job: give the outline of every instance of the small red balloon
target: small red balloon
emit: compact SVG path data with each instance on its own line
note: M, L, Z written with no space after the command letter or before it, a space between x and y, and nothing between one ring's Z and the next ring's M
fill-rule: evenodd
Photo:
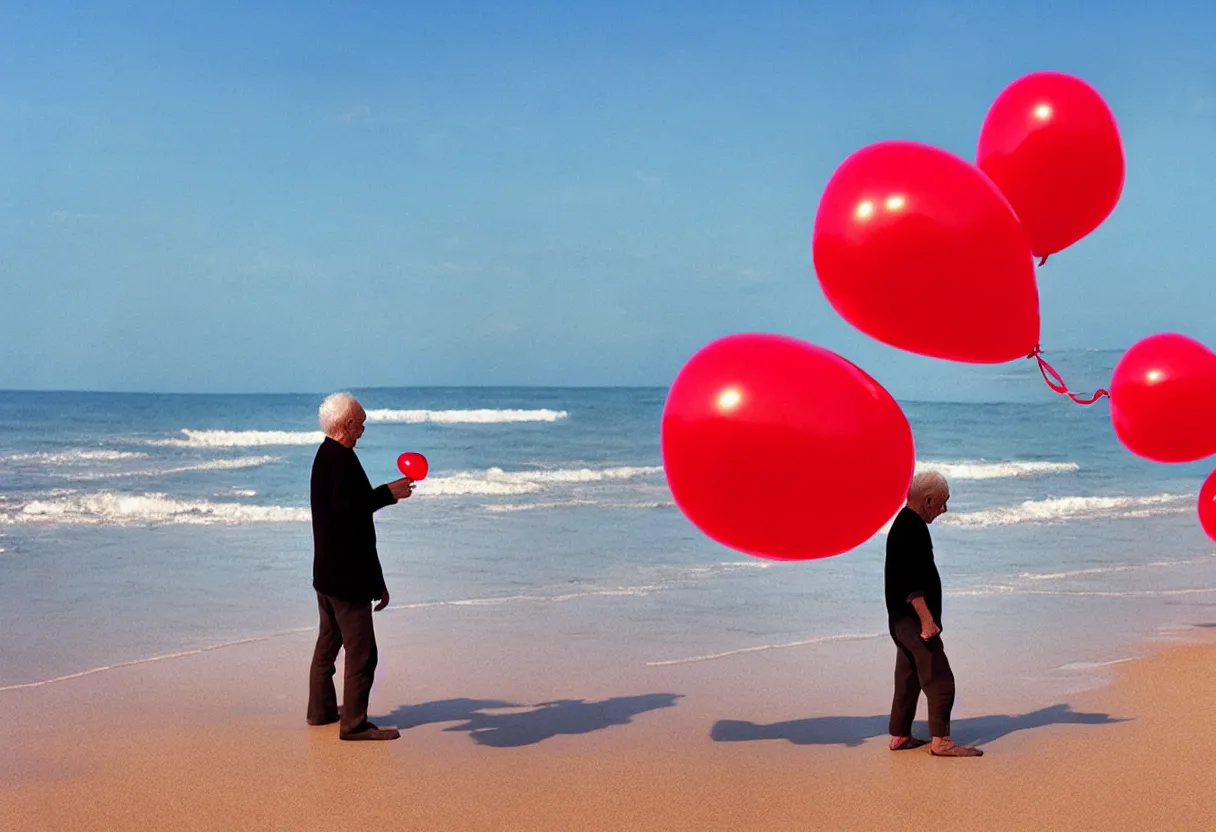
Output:
M815 217L812 246L815 271L829 303L853 326L883 343L915 353L968 363L999 363L1028 356L1037 345L1040 331L1039 300L1031 251L1023 229L1004 196L976 166L943 150L916 142L890 141L867 146L848 157L830 177Z
M420 481L426 478L429 468L426 457L419 453L413 452L401 453L397 460L397 466L402 475L416 481Z
M1025 229L1035 256L1045 257L1066 248L1093 231L1111 214L1121 195L1125 176L1125 163L1121 137L1113 114L1102 96L1084 80L1061 72L1034 72L1015 81L1000 93L985 116L978 143L977 163L1007 197Z
M826 349L790 337L768 334L738 334L716 340L695 353L677 375L666 399L661 422L661 446L665 475L677 505L693 524L714 540L750 555L783 560L803 560L837 555L863 543L893 517L906 498L915 463L912 432L900 407L887 391L861 369Z
M1153 461L1171 463L1195 461L1216 453L1216 355L1202 343L1178 333L1162 333L1142 339L1125 353L1115 367L1110 390L1112 423L1117 437L1133 453Z

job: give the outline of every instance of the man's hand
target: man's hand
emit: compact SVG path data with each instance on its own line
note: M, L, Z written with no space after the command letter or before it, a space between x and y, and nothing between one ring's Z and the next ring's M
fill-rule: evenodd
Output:
M388 484L390 491L396 500L400 501L409 497L412 493L414 485L414 481L407 477L403 477Z
M387 588L384 591L382 596L374 608L374 611L378 612L384 609L388 606L390 598Z
M922 625L921 638L927 641L940 633L940 629L936 624L924 598L922 594L918 593L913 596L909 600L918 616Z

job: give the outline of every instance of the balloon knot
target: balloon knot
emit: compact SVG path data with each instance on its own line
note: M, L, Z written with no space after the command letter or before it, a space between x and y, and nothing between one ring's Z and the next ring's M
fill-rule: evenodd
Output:
M1102 398L1109 398L1109 392L1104 389L1099 389L1091 396L1087 397L1069 390L1066 384L1058 372L1045 360L1041 356L1041 345L1036 345L1029 357L1037 360L1038 366L1045 382L1054 392L1066 396L1075 403L1081 405L1092 405Z
M1045 265L1048 259L1049 255L1043 255L1040 260L1037 266L1041 266Z

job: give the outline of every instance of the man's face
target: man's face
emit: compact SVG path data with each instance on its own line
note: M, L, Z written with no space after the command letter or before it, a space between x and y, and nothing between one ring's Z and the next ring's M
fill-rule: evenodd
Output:
M949 491L942 494L936 494L926 499L925 504L927 511L926 523L930 523L942 514L946 513L948 501L950 497Z
M351 411L342 425L342 436L338 441L345 446L353 449L356 445L359 438L363 435L366 418L366 412L359 406Z

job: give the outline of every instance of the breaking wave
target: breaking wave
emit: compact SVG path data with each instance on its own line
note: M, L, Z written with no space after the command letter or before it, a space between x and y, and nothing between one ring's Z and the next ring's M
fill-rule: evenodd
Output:
M179 432L186 438L176 439L149 440L149 444L167 447L194 448L227 448L236 447L318 445L326 438L321 431L261 431L199 430L183 429Z
M1017 505L965 513L948 513L938 520L941 524L969 528L981 528L1029 523L1051 523L1077 520L1139 518L1155 516L1183 514L1193 510L1195 495L1167 494L1145 496L1091 497L1065 497L1026 501Z
M70 493L46 499L36 499L15 507L6 505L0 511L0 524L95 525L120 526L167 525L245 525L259 523L290 523L311 521L308 508L251 505L234 502L217 502L202 500L179 500L160 493L134 494L110 491L89 494Z
M429 478L416 484L419 496L509 496L540 492L556 486L593 484L614 481L624 481L640 477L661 473L661 467L643 467L621 466L601 469L584 468L574 469L545 469L508 472L496 467L481 471L461 472L446 476Z
M70 479L79 480L92 480L137 477L157 477L190 472L232 470L241 470L258 467L281 461L279 457L265 456L215 460L188 465L156 469L146 469L112 472L101 472L73 475Z
M395 423L476 424L539 422L554 422L568 418L568 412L548 409L480 409L458 410L415 410L371 409L366 411L368 422Z
M936 470L948 479L963 480L980 480L1027 477L1065 473L1078 471L1080 467L1077 463L1068 462L1018 461L990 462L982 461L960 461L950 462L928 461L917 461L916 466L917 470Z
M70 451L18 453L1 456L0 460L8 462L30 462L48 465L76 465L84 463L129 461L149 458L147 453L106 450L76 449Z

